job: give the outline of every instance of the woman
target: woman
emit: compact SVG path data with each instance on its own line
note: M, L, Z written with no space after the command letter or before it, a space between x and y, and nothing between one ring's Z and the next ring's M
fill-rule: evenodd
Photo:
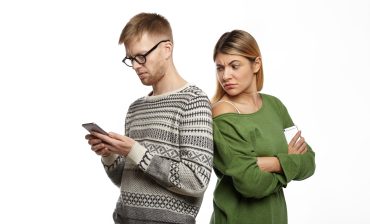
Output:
M260 93L263 85L263 75L262 60L259 48L255 39L247 32L240 30L234 30L223 34L215 45L213 57L216 64L218 81L215 95L212 101L213 105L213 120L215 151L214 158L214 169L218 179L214 194L214 210L210 223L219 224L227 223L234 224L287 224L287 210L283 190L291 180L303 180L313 175L315 168L314 153L299 131L289 143L284 136L284 129L294 125L286 108L280 100L273 96Z

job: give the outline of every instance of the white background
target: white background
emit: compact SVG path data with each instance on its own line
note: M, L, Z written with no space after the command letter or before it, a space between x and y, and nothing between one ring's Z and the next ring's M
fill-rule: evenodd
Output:
M80 123L95 121L108 131L124 132L124 118L128 105L137 98L149 92L151 88L142 86L134 72L123 65L124 48L117 43L124 24L134 15L140 12L156 12L165 16L172 24L175 41L174 56L178 70L183 77L202 88L209 96L213 95L215 83L215 67L212 60L213 47L220 35L233 29L243 29L249 31L257 40L261 48L264 65L265 79L264 93L275 95L283 101L295 122L316 153L317 168L315 175L304 181L290 183L285 191L288 208L289 223L370 223L369 210L370 190L369 159L369 109L370 41L370 2L365 0L255 1L163 1L104 1L100 0L28 1L15 0L0 2L0 150L0 191L1 223L113 223L111 216L119 191L108 179L100 163L100 158L91 152L83 137L86 133ZM215 180L213 176L197 220L199 224L208 223L212 208L212 196Z

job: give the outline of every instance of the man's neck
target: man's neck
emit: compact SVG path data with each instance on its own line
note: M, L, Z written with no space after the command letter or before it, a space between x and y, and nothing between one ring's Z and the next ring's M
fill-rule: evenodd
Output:
M163 78L151 87L153 87L153 91L152 95L160 95L177 90L186 85L187 82L178 74L176 70L174 70L161 77Z

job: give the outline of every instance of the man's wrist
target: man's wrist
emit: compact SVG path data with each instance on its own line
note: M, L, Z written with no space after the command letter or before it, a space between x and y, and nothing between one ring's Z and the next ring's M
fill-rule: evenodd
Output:
M116 159L118 156L117 154L111 153L110 155L106 156L101 156L101 161L102 159L103 164L108 165L109 165L113 164Z
M129 158L137 164L141 161L146 152L146 148L142 146L137 142L135 140L135 142L129 152L129 153L125 156Z

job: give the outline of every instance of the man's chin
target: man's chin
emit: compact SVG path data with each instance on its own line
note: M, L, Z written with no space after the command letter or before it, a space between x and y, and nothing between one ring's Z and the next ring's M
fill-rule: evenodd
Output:
M151 86L152 84L146 80L145 79L141 79L141 83L146 86Z

